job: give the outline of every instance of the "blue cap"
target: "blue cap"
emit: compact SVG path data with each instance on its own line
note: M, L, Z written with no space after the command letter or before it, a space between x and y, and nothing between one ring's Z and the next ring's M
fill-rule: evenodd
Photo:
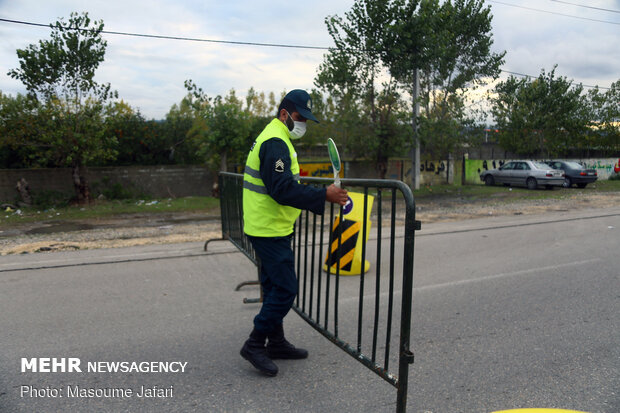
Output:
M312 107L312 100L310 96L306 91L299 89L294 89L287 93L287 95L283 98L288 100L293 103L295 107L297 112L304 118L319 123L315 116L311 113Z

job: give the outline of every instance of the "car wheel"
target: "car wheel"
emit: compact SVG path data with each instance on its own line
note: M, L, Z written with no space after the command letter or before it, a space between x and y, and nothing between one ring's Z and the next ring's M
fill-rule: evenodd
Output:
M536 179L532 177L531 177L527 179L526 184L528 189L532 190L536 189L538 185Z
M487 175L484 180L485 184L485 185L489 186L493 186L495 183L494 179L492 175Z
M563 187L566 188L570 188L572 186L572 182L570 178L566 177L565 178L563 183Z
M588 183L581 183L577 184L578 188L585 188L587 184Z

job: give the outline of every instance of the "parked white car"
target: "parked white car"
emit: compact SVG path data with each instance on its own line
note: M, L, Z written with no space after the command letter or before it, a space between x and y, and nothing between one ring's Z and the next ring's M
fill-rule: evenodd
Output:
M506 163L499 168L490 170L483 171L480 175L480 179L487 185L492 185L501 184L513 186L524 186L531 190L543 186L548 189L552 189L556 186L562 186L564 182L564 171L551 168L547 163L525 160L519 160L517 161L511 161Z

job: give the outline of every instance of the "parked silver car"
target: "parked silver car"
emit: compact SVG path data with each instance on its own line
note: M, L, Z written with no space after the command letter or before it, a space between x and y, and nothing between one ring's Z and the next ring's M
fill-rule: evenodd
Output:
M562 186L564 182L564 171L554 169L542 162L531 161L527 160L520 160L516 161L511 161L506 163L499 168L490 170L483 171L480 175L480 179L487 185L501 184L519 186L524 186L530 189L537 189L540 185L552 190L554 186Z

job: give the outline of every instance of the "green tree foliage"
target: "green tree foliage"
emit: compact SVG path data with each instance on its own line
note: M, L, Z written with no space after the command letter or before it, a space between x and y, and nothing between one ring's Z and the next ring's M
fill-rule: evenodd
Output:
M39 111L39 105L37 101L26 96L19 94L15 97L0 93L0 167L9 168L23 168L31 166L41 156L38 156L38 147L27 143L28 137L34 133L40 128L38 115Z
M580 147L590 125L590 115L585 97L582 93L583 89L581 85L573 86L572 82L563 77L555 77L555 66L549 74L543 70L537 79L511 77L497 85L491 98L492 110L499 131L499 143L505 149L528 157L538 153L553 157L567 154L569 150Z
M264 92L258 92L252 87L247 91L246 102L246 106L245 111L258 118L270 118L276 115L278 104L276 101L275 94L271 91L268 97L270 99L266 102L266 97Z
M421 72L421 98L423 113L419 121L421 139L427 149L439 156L447 155L468 139L464 131L474 120L466 104L465 92L474 88L485 78L498 76L505 53L492 53L491 16L489 8L480 0L461 0L440 2L435 0L358 0L344 17L329 17L325 22L336 45L325 57L315 81L316 86L330 93L334 101L330 102L344 129L349 130L361 125L351 146L362 149L364 153L374 153L378 166L386 156L403 155L411 130L406 135L404 127L412 117L412 107L403 103L403 97L412 92L413 78L416 68ZM345 142L352 141L347 135Z
M86 176L86 165L116 157L115 137L105 134L104 124L106 103L117 94L111 92L109 84L99 84L94 81L95 71L104 59L106 44L101 35L104 26L102 21L91 21L87 13L80 14L72 13L67 23L62 19L51 25L51 38L17 51L20 67L9 71L8 75L23 82L31 98L36 101L34 113L37 120L31 124L36 127L27 133L8 131L14 143L38 148L39 163L71 167L76 196L79 203L88 202L90 194L89 186Z
M117 140L118 157L110 164L123 165L130 165L134 164L143 165L194 164L200 163L200 157L196 154L197 148L186 136L193 123L192 110L184 100L180 105L173 105L164 120L158 121L145 119L142 114L122 101L109 106L106 112L106 126L108 133L115 136Z
M420 91L421 115L418 119L420 138L426 150L434 153L438 156L446 156L468 140L466 132L475 122L475 113L468 105L465 94L480 86L489 78L497 78L505 53L492 53L491 48L493 43L491 29L492 15L482 0L461 0L440 2L436 0L417 1L394 1L394 7L399 18L386 37L385 60L392 73L409 91L413 91L413 76L417 68L420 73Z
M86 98L90 96L105 100L110 94L110 84L101 85L94 81L95 71L104 60L105 50L108 44L101 36L104 26L103 21L91 21L87 13L71 13L69 21L65 22L63 18L51 25L51 40L40 40L38 45L31 44L25 49L18 49L17 53L21 68L8 71L8 75L23 82L30 94L44 101L56 99L62 99L71 103L76 106L81 105Z
M364 0L355 2L350 11L345 13L345 17L331 16L326 19L327 28L336 45L326 55L315 79L315 84L321 91L329 91L332 100L325 103L334 111L328 113L334 117L325 119L333 125L331 135L342 145L348 154L369 156L373 159L379 176L383 178L387 170L387 158L402 153L407 135L400 117L405 106L397 89L397 83L386 69L380 52L388 29L396 19L389 1L376 1Z
M192 111L190 105L184 100L178 105L173 105L161 125L161 133L165 136L169 152L168 159L170 163L195 164L200 163L201 159L197 152L197 146L188 137L188 133L192 127L193 121Z
M140 113L123 101L119 101L109 106L106 111L105 127L108 135L116 138L118 155L114 160L110 160L110 164L122 165L143 164L141 165L156 164L166 157L159 153L159 145L155 144L159 130L157 123L147 121Z
M198 149L198 154L214 169L219 168L219 170L226 171L229 162L238 163L244 161L249 147L250 133L253 126L248 110L243 108L243 103L236 95L233 88L225 98L219 95L214 98L210 98L199 87L190 80L185 84L189 92L186 103L192 107L194 115L192 126L188 133L188 137Z
M276 115L278 106L281 99L277 100L274 92L271 92L266 96L264 92L258 92L252 87L247 91L245 111L248 117L249 127L248 135L246 141L241 145L240 152L237 157L237 162L244 165L248 153L252 143L265 127ZM313 128L309 128L309 132L312 132Z
M617 155L620 151L620 79L611 85L610 89L603 93L597 88L591 89L588 93L588 101L590 106L592 123L590 131L588 135L587 144L588 148L594 148L601 149L612 155Z

